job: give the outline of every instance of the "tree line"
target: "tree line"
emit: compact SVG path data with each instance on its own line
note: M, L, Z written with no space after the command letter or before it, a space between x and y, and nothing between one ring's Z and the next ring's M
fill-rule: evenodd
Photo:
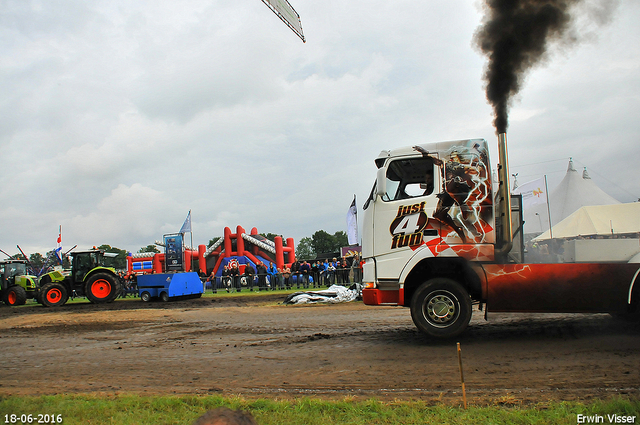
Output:
M300 259L305 259L309 260L314 259L321 254L339 252L340 248L348 245L348 239L345 231L337 231L332 235L323 230L318 230L310 237L304 237L297 243L296 250L296 257ZM125 270L127 267L127 255L129 251L108 245L104 244L97 247L97 248L106 252L118 254L111 261L113 267L119 270ZM54 266L51 259L56 257L53 250L43 255L39 253L30 254L28 260L35 274L46 265ZM159 253L161 252L155 244L150 244L141 248L136 252L141 253L147 252L152 253ZM260 234L269 240L274 241L277 234L271 233ZM63 268L69 268L70 266L68 257L64 257ZM12 256L11 258L27 260L21 253ZM210 246L220 238L218 237L209 240L208 246Z

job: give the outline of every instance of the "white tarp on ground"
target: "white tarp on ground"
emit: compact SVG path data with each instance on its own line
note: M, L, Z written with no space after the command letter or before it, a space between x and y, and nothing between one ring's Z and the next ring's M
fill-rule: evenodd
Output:
M284 304L324 303L340 303L353 301L361 296L361 285L357 284L354 284L348 288L341 285L331 285L328 289L316 291L298 292L291 294L285 299Z
M640 233L640 202L608 205L586 206L579 209L556 225L552 227L553 239L564 238L574 238L582 236L607 236L627 234ZM538 241L550 239L550 232L548 230L534 239Z

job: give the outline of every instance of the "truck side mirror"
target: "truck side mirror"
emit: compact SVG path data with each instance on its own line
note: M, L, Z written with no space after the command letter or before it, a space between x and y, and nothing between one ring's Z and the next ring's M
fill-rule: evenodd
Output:
M382 197L387 194L386 187L386 168L381 168L377 170L376 189L376 195Z

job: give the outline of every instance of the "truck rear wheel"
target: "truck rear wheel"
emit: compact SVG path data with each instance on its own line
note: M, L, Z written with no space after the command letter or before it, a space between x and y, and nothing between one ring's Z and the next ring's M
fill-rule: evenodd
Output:
M51 307L63 305L67 302L68 296L66 288L61 284L52 282L45 285L42 288L39 295L39 300L44 306Z
M7 289L4 299L5 304L12 306L16 306L25 304L27 297L25 289L22 286L15 285Z
M465 288L455 281L447 278L435 278L427 281L418 288L414 294L410 306L412 319L419 330L428 335L438 338L450 338L458 335L466 329L471 318L472 312L471 300Z
M120 294L121 288L118 278L110 273L100 272L89 277L85 285L84 292L85 290L85 296L93 303L105 303L114 301Z
M142 301L145 302L149 302L151 298L151 296L149 292L145 291L143 293L142 291L141 297L140 295Z

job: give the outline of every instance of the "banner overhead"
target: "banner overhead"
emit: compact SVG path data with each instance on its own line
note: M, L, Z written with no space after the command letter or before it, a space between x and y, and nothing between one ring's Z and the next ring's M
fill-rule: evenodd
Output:
M282 21L300 37L303 42L306 42L301 24L300 17L287 0L262 0Z

